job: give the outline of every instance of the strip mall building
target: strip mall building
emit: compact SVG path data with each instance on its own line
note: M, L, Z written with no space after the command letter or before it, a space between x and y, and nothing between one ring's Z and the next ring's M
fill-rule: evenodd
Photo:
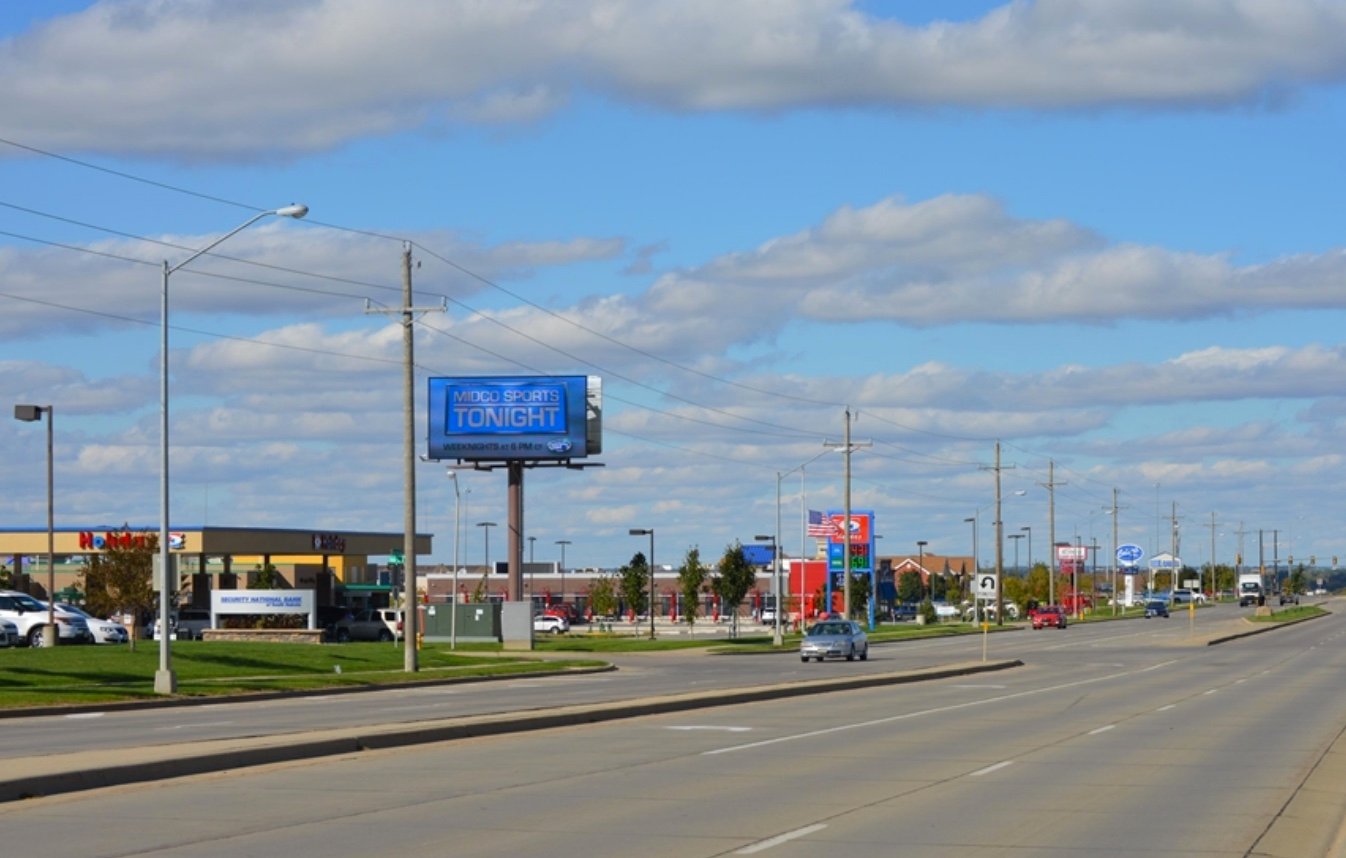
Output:
M317 606L336 606L341 590L368 593L390 590L386 582L379 582L378 563L370 563L370 557L384 558L402 549L402 533L296 530L204 526L172 531L169 536L170 553L176 558L179 586L185 604L208 608L212 589L246 589L250 576L271 565L290 588L315 590ZM157 540L158 525L127 526L121 528L65 527L53 530L54 592L64 597L80 590L79 578L88 557L105 552L109 546L130 545L139 540ZM43 599L48 595L48 529L0 528L0 563L10 568L12 584ZM423 556L431 553L431 535L416 534L416 552Z

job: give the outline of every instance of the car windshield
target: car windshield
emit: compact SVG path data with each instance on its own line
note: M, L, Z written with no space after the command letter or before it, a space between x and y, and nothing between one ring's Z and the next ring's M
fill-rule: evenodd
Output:
M810 630L809 634L813 636L832 635L843 635L848 633L849 629L845 624L837 623L821 623L816 625Z

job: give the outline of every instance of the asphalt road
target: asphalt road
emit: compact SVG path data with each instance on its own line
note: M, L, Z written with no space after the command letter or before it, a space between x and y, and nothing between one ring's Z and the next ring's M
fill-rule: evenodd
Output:
M902 855L907 856L1322 856L1339 854L1346 764L1332 747L1346 729L1346 619L1334 616L1213 647L1202 646L1181 617L992 636L992 656L1021 658L1025 666L991 674L648 716L614 722L341 756L0 805L2 841L70 856L516 856ZM877 648L869 664L802 665L793 656L632 658L606 682L558 678L435 698L426 690L382 694L384 716L425 705L439 718L467 708L487 711L575 694L593 700L660 690L679 680L728 684L854 672L980 657L980 643L963 639ZM143 733L180 723L186 733L246 731L239 723L209 726L255 708L290 717L291 702L138 713ZM103 733L105 718L55 719L68 732ZM102 741L128 742L136 731L127 728ZM32 740L48 735L34 724L20 724ZM327 700L354 718L353 700Z
M0 760L29 757L37 753L69 753L224 739L240 736L268 736L361 724L402 723L650 697L690 691L708 691L793 682L821 677L854 676L908 670L983 659L1018 659L1044 665L1056 663L1062 655L1080 647L1107 647L1136 660L1156 657L1147 650L1156 646L1184 646L1200 639L1200 633L1244 614L1230 605L1199 612L1193 624L1181 613L1170 619L1070 626L1067 630L1013 631L982 636L930 639L874 646L868 662L801 663L793 653L717 656L697 651L672 651L644 655L618 654L601 656L617 665L616 671L575 676L545 677L264 700L210 703L161 709L85 710L69 714L9 717L0 722Z

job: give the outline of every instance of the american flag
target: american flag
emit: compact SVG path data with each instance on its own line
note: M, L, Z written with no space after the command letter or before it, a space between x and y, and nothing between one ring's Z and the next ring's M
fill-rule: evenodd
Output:
M806 532L809 537L828 538L833 536L837 530L833 522L819 511L809 509Z

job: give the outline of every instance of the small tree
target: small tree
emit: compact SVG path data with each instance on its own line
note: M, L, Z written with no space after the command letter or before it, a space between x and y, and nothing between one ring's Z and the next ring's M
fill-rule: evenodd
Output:
M870 576L866 573L852 575L851 600L851 619L867 616L870 593Z
M87 556L78 578L80 588L85 594L87 610L97 616L111 616L129 612L134 618L130 632L130 647L134 650L139 630L141 616L154 608L158 603L158 593L153 589L152 574L152 559L157 552L158 534L147 534L144 540L134 540L128 545L109 544L102 553Z
M646 588L650 572L648 561L642 552L637 552L628 564L620 568L618 573L620 594L628 609L638 614L644 613L647 605Z
M263 565L255 567L251 575L250 589L277 589L283 582L280 573L272 563L268 562Z
M605 575L591 582L588 592L590 608L595 615L605 617L614 615L617 607L617 588L616 583L612 577Z
M690 627L693 628L699 612L699 595L710 570L700 561L698 548L692 548L687 551L684 562L678 571L678 587L684 606L684 614Z
M748 591L756 581L756 571L749 561L740 543L736 542L727 547L717 566L717 574L712 583L712 589L721 600L725 610L731 613L731 636L737 637L738 609Z
M905 603L919 603L923 596L923 587L920 573L914 570L908 570L900 573L897 585L897 593L899 601Z

